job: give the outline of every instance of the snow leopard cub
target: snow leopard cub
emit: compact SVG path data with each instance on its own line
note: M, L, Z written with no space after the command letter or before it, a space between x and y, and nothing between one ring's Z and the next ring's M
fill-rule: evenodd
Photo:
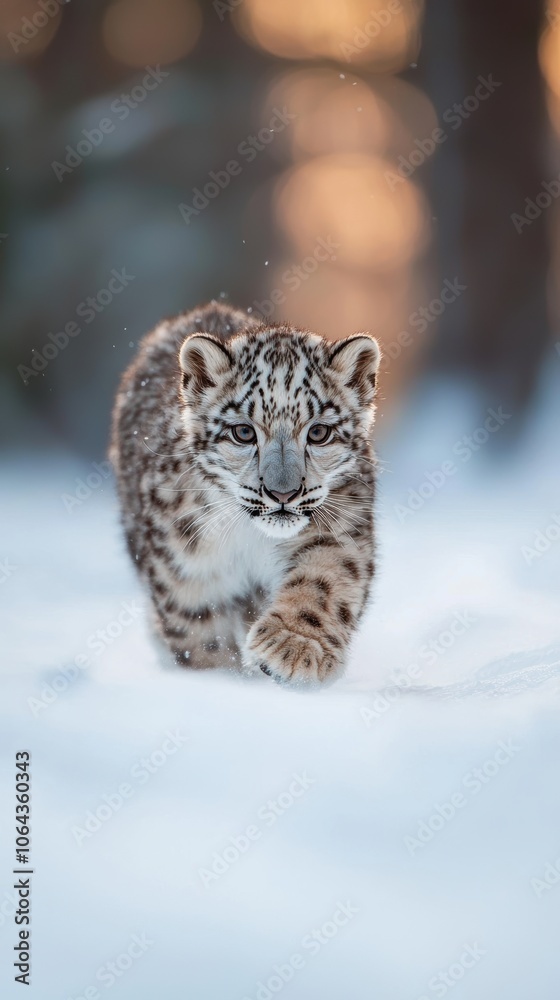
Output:
M380 358L377 342L363 333L332 344L319 335L284 325L259 323L248 314L215 303L162 323L142 340L139 354L122 379L115 404L110 455L115 469L129 551L150 594L155 627L180 665L198 668L228 666L251 672L261 670L280 682L307 683L332 679L343 671L349 645L365 607L373 571L373 504L375 459L371 443L376 375Z

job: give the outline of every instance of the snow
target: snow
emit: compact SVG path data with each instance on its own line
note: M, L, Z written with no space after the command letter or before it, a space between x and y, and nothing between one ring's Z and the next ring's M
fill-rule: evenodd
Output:
M283 690L264 677L251 682L223 673L199 674L161 669L140 608L143 599L122 543L111 479L104 480L68 512L64 500L93 469L66 455L5 459L1 542L3 653L1 706L0 975L3 997L21 996L11 970L17 931L13 921L14 751L29 748L33 762L33 995L48 1000L102 997L187 1000L265 1000L277 994L295 1000L413 1000L450 995L468 1000L556 1000L559 971L560 841L558 700L560 668L560 539L542 542L543 554L526 554L560 514L557 373L543 381L540 403L517 451L499 448L503 427L467 461L457 456L456 442L485 421L480 401L460 386L427 385L383 439L378 525L380 548L375 598L343 681L318 693ZM433 472L452 458L457 468L417 511L400 518L396 509ZM87 832L85 818L98 810L98 830Z

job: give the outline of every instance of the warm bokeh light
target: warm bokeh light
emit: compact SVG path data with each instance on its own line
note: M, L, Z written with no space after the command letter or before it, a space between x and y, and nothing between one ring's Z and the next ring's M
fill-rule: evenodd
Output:
M244 0L233 12L234 23L242 35L252 44L278 56L291 59L330 58L349 66L362 65L379 72L399 72L417 57L420 41L421 3L408 0L310 0L283 0L275 3L270 0Z
M390 271L414 259L426 245L429 235L427 206L418 189L405 179L392 190L385 176L392 166L381 158L360 156L328 156L314 159L296 167L280 178L273 197L274 211L278 226L288 237L298 254L320 236L329 237L340 245L337 251L337 260L347 266Z
M436 112L428 97L412 85L396 77L377 78L372 86L353 73L331 69L309 68L286 71L275 78L268 89L261 116L263 120L270 116L274 107L286 106L296 118L271 147L271 153L284 158L288 152L293 159L337 152L385 154L391 156L408 155L413 148L415 137L427 137L438 124Z
M266 107L285 106L298 117L284 134L294 158L338 151L383 153L390 144L391 130L390 111L366 83L351 74L340 76L337 70L319 69L305 69L286 73L274 81L267 96Z
M114 59L128 66L137 67L160 64L166 65L183 57L193 49L200 35L202 20L200 9L196 0L116 0L107 9L103 23L103 37L107 49Z
M539 48L539 54L540 66L549 88L555 94L557 98L560 98L560 36L558 31L555 27L549 26L543 33Z
M405 327L410 310L407 306L409 281L406 272L400 269L393 274L379 277L369 274L365 275L339 268L335 264L318 262L317 270L307 275L304 262L313 260L313 247L309 247L309 257L302 257L296 265L287 260L276 267L270 276L271 288L277 288L285 293L285 299L274 311L273 319L285 319L301 327L320 330L323 334L334 339L360 331L367 331L383 340ZM296 280L298 273L306 276L298 285ZM288 284L285 279L287 275L296 277ZM265 307L267 302L265 293L262 300Z
M553 5L548 7L546 14L548 25L542 34L539 49L539 58L541 69L548 88L547 99L547 105L551 123L557 134L560 134L560 9L553 0Z
M63 8L53 7L51 12L37 6L36 0L2 0L0 7L0 59L7 61L15 61L37 56L44 52L54 37L60 24Z

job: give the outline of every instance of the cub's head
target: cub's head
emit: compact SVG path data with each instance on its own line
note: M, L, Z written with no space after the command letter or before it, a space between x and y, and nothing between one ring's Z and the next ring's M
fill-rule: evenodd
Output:
M332 344L317 335L284 327L264 326L237 334L224 343L214 335L199 333L187 337L180 350L185 423L198 465L207 478L231 497L267 536L287 539L300 531L336 487L349 481L367 440L374 417L375 378L381 355L376 340L363 333Z

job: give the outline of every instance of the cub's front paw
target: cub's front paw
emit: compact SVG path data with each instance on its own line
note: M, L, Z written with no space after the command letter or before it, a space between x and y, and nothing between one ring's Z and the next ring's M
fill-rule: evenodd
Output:
M329 640L333 637L319 635L315 636L307 635L287 626L281 615L276 612L270 612L254 624L248 634L245 648L244 661L246 669L253 673L260 670L280 683L309 684L334 680L342 673L343 663L339 651L334 650Z

